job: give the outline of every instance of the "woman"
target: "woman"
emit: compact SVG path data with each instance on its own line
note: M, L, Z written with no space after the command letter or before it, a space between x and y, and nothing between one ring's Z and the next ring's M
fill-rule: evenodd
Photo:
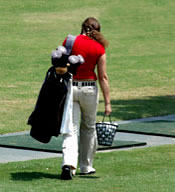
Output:
M80 136L79 151L80 174L84 174L83 175L95 173L95 169L93 167L93 160L97 145L96 131L95 127L96 119L96 115L98 100L98 90L96 82L97 78L98 80L104 97L105 105L105 114L108 115L111 113L110 96L108 78L106 71L106 59L105 48L107 47L108 43L104 38L100 32L100 24L95 18L91 17L85 20L82 24L81 34L77 36L72 49L72 55L77 55L79 54L83 56L85 60L85 63L79 66L76 73L73 77L73 126L74 130L73 134L65 134L63 144L63 162L61 178L67 180L72 179L72 175L76 171L78 160L78 135ZM94 71L96 66L97 66L98 77ZM66 39L63 44L65 46ZM80 118L80 113L81 115L81 121Z

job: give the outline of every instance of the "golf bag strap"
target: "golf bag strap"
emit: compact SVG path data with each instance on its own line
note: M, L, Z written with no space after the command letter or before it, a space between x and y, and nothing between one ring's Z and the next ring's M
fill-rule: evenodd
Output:
M76 38L76 36L74 36L70 34L69 34L67 38L65 46L67 50L67 55L70 55L72 50L73 45Z

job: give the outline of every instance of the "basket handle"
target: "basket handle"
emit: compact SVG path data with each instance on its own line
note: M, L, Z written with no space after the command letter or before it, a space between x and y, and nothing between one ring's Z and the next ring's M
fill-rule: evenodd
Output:
M111 116L112 115L108 115L104 114L102 121L103 123L104 121L106 116L110 117L109 118L110 123L112 123Z

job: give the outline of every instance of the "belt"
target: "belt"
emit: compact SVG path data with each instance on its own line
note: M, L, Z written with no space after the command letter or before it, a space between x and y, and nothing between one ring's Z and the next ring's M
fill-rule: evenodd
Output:
M73 86L81 86L79 87L84 86L95 86L96 84L96 82L92 81L93 82L89 81L84 81L86 82L82 81L77 81L79 82L75 81L77 82L73 82Z

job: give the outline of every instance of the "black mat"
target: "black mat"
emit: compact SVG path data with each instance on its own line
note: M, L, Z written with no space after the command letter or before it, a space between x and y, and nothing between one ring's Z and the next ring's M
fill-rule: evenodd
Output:
M31 137L30 136L29 134L26 134L22 135L10 136L0 137L0 147L12 148L21 149L31 150L38 151L50 152L57 153L62 153L61 146L62 142L62 138L61 136L57 137L52 137L51 141L47 144L44 144L37 141ZM123 141L117 140L113 142L112 146L108 147L109 146L98 146L98 150L107 150L112 149L130 147L147 145L146 144L145 142L126 141Z
M153 121L137 122L124 124L120 124L118 130L118 132L134 133L138 134L153 135L158 136L175 137L175 121L159 120L157 121Z

